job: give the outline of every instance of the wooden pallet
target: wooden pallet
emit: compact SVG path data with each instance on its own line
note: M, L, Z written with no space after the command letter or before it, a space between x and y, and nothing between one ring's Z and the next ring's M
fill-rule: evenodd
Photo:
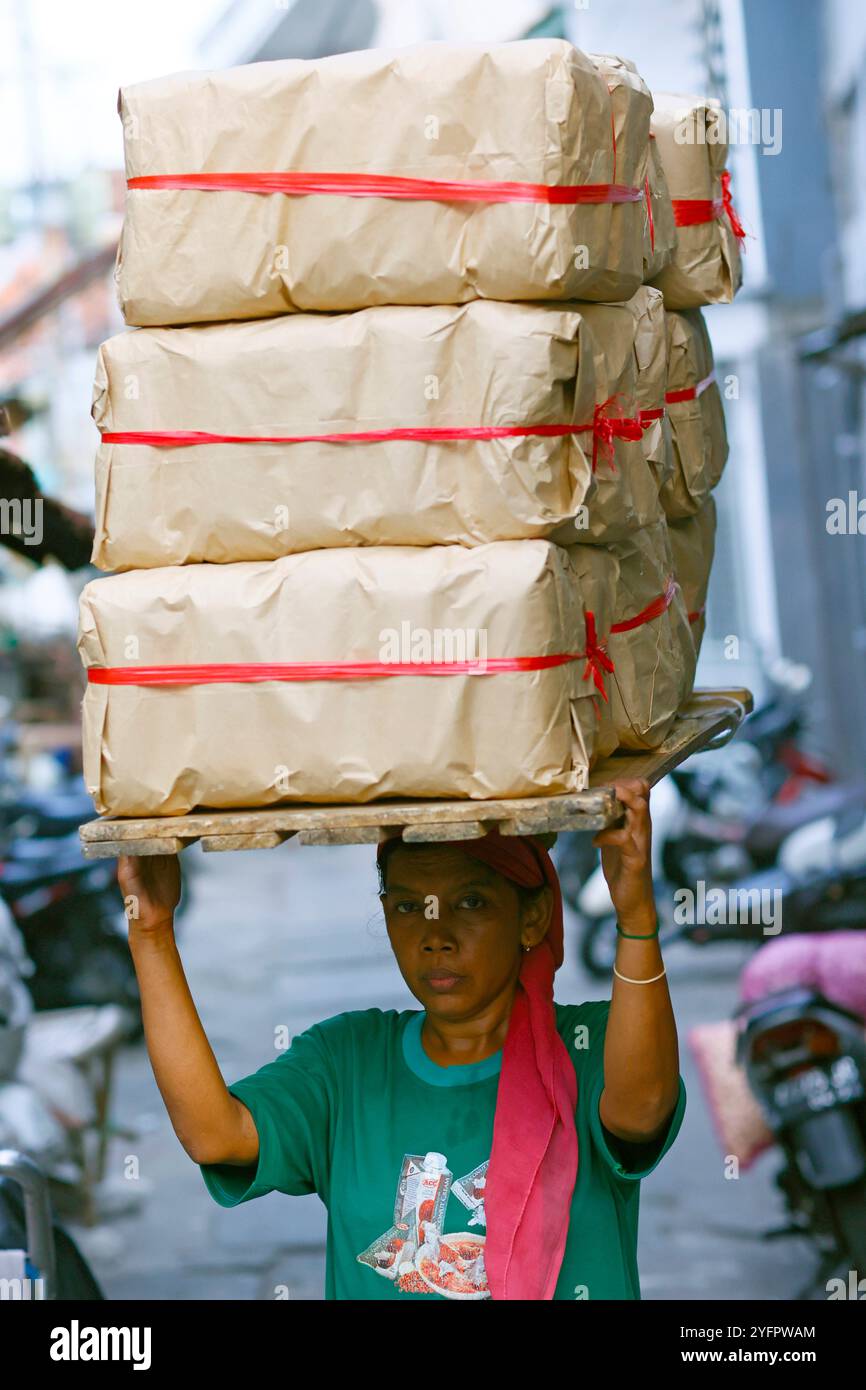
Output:
M601 761L591 773L589 789L564 795L496 800L440 800L382 801L358 805L289 804L270 809L204 811L175 817L101 818L84 824L80 832L85 859L108 858L120 855L174 854L199 840L205 852L272 848L297 835L300 844L331 845L374 843L400 832L406 841L434 841L479 838L495 825L506 835L543 834L553 838L558 831L597 831L615 823L624 813L611 784L618 779L641 776L652 785L695 752L725 744L754 705L749 691L741 689L696 690L661 747L640 753L618 754Z

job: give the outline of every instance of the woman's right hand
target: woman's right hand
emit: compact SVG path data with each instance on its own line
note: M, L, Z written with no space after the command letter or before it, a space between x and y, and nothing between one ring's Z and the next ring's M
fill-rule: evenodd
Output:
M180 898L181 876L178 855L132 856L121 855L118 860L118 881L124 900L124 906L130 929L143 929L148 932L159 932L173 927L173 917Z

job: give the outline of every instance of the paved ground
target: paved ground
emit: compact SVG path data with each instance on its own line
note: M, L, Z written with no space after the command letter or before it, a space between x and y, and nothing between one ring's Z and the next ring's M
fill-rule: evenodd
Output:
M279 850L203 856L193 849L192 911L182 920L180 947L193 995L227 1082L248 1074L273 1057L273 1028L282 1022L292 1035L320 1019L352 1007L415 1007L393 963L379 910L372 848L321 849L288 845ZM282 1285L292 1299L319 1299L323 1296L325 1213L318 1199L271 1195L228 1211L216 1205L173 1134L142 1045L124 1052L118 1070L114 1116L137 1136L114 1141L110 1162L111 1186L135 1210L91 1229L72 1228L110 1299L271 1299ZM655 1173L642 1184L639 1263L645 1299L788 1299L796 1296L813 1262L801 1241L763 1242L759 1234L782 1219L772 1180L777 1158L770 1153L736 1181L727 1180L684 1035L692 1023L727 1016L733 1005L742 949L734 945L705 952L683 946L668 950L667 965L681 1037L681 1062L689 1099L681 1134ZM583 977L574 948L557 978L557 997L564 1002L609 997L605 984ZM137 1159L138 1177L128 1177L130 1156Z

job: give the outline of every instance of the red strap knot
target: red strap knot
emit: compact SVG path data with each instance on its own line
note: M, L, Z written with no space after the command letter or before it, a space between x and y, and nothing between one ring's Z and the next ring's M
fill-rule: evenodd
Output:
M724 210L728 217L734 235L741 241L745 239L746 233L734 207L730 188L731 182L731 175L728 170L724 170L721 175L722 195L722 202Z
M608 703L608 698L604 684L604 671L610 674L614 673L614 664L603 646L598 640L594 614L588 610L585 615L586 641L584 680L591 678L603 699Z
M706 223L727 215L732 231L742 244L747 234L734 207L731 192L731 173L727 170L723 170L720 176L722 197L713 199L671 199L676 227L688 227Z
M620 394L616 394L595 407L592 426L593 436L592 471L596 470L599 444L612 471L615 471L614 456L614 440L618 438L634 441L642 441L643 429L639 417L626 417L623 413Z

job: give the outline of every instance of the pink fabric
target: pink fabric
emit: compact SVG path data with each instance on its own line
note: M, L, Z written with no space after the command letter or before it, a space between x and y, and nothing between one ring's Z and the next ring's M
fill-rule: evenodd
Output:
M575 1119L577 1084L574 1067L556 1027L553 999L554 974L564 957L562 896L558 876L548 852L536 837L505 837L495 830L476 840L452 842L471 858L479 860L521 887L551 887L553 903L549 932L542 943L524 955L505 1042L497 1098L492 1149L485 1192L487 1231L485 1266L493 1300L552 1301L564 1253L578 1165L578 1145Z
M741 976L740 994L742 1001L753 1002L777 991L798 986L814 988L832 1002L866 1018L866 931L850 931L804 934L769 942L750 959Z
M745 1071L736 1061L737 1022L733 1019L696 1025L687 1033L687 1040L696 1064L716 1135L723 1154L737 1156L741 1172L747 1171L759 1155L775 1143L775 1138L751 1089Z

